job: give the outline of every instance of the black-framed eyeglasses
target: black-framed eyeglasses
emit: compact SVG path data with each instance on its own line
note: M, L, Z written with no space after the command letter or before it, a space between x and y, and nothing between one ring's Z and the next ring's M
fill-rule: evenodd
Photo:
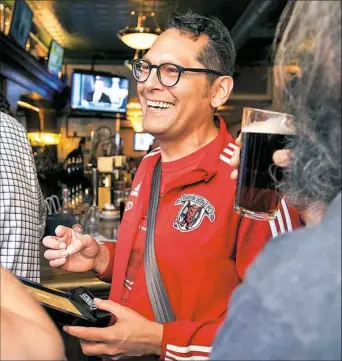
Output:
M212 74L219 76L223 75L221 72L214 70L203 68L185 68L179 65L174 64L170 63L165 63L158 65L153 65L145 60L138 59L131 62L133 75L136 80L141 83L146 82L150 75L152 69L156 68L158 78L161 84L167 87L171 87L175 86L178 82L183 72L192 72Z

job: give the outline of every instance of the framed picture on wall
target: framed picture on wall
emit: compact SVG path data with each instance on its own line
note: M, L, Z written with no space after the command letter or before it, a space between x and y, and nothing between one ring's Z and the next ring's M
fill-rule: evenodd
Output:
M58 75L61 70L63 62L64 51L63 47L58 44L55 40L52 40L50 45L49 52L47 67L47 70L52 74L56 76L58 76Z
M67 118L66 123L66 133L67 137L87 137L88 135L88 126L91 122L91 119L81 118Z
M22 47L25 48L28 39L29 33L31 29L33 17L33 12L24 0L16 0L12 13L12 17L10 26L9 35L11 37Z

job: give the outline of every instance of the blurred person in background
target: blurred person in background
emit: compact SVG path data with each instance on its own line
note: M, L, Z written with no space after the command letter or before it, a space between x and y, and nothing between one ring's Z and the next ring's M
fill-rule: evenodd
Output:
M31 146L26 136L26 130L17 120L5 113L9 110L2 107L0 114L0 264L16 275L36 282L40 282L40 241L45 231L46 213L46 207L38 180Z
M270 223L241 218L233 210L235 184L230 178L231 171L230 158L235 145L223 119L214 117L216 109L227 101L233 86L235 51L229 32L219 19L206 17L190 12L184 15L174 15L167 30L159 37L144 57L133 64L134 75L138 83L137 88L143 111L143 129L158 139L160 146L145 156L136 173L119 231L117 244L99 246L91 236L78 234L60 225L56 230L57 237L45 237L44 244L49 248L45 254L51 266L78 272L92 270L102 279L112 283L109 301L97 301L98 308L109 310L117 321L102 329L67 326L64 331L81 339L82 351L88 355L106 355L118 358L153 354L155 359L173 359L208 358L214 336L224 317L231 292L241 281L248 266L270 237L298 225L298 213L288 210L284 201L278 218ZM153 171L156 165L161 165L161 184L155 234L157 262L176 318L163 324L157 322L151 304L145 278L144 255L148 213Z
M285 111L294 115L297 135L289 145L290 150L274 152L274 161L280 166L285 166L285 182L279 185L289 201L300 209L304 209L308 228L275 238L264 249L250 268L243 283L233 294L226 320L219 332L213 345L212 360L341 360L341 124L341 1L299 1L288 6L278 29L286 27L276 55L276 90L281 96ZM285 67L295 59L300 71L294 79L286 79ZM237 153L233 160L237 166L239 158ZM231 176L236 179L236 170ZM293 9L292 16L285 22Z
M131 174L132 178L132 182L134 179L135 175L137 171L137 166L139 162L138 159L134 158L135 157L131 157L128 159L127 166L127 171Z
M105 94L110 97L111 105L112 109L117 109L121 108L124 102L128 95L128 88L122 87L120 87L120 80L123 84L124 85L128 85L128 80L125 79L121 80L119 78L113 77L111 87L106 87L104 90L104 94Z
M111 103L110 98L109 96L105 94L105 83L103 79L99 76L96 76L93 87L93 90L87 94L87 99L89 102L96 103Z
M34 361L43 360L54 360L58 361L65 360L63 342L60 334L55 326L47 314L43 309L33 298L25 288L21 282L5 269L0 266L0 285L1 289L0 316L0 360L30 360Z

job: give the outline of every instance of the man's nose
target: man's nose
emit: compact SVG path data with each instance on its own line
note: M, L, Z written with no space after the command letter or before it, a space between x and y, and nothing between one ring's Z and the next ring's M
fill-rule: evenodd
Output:
M145 83L145 85L146 89L150 90L159 89L157 90L161 90L163 89L163 85L160 82L157 74L157 70L156 68L152 68L149 76Z

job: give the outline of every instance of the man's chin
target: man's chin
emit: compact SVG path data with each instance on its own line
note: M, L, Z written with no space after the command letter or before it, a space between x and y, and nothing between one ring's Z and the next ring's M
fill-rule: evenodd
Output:
M149 133L154 136L157 137L160 135L163 135L166 131L167 133L167 127L163 124L159 122L154 121L151 119L147 119L143 121L143 126L144 132Z

